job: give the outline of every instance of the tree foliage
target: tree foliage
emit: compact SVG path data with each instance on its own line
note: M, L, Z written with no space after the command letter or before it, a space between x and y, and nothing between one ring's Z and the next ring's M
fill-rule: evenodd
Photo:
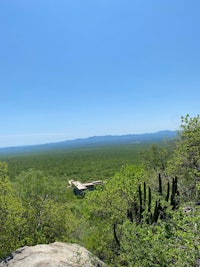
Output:
M85 213L85 220L87 223L83 237L84 245L94 252L101 258L112 266L147 266L151 267L156 266L193 266L199 257L200 242L199 233L200 235L199 220L200 210L193 206L193 212L186 214L183 209L184 206L173 205L171 197L166 198L167 192L163 192L160 187L160 182L157 190L152 192L151 208L149 211L148 197L142 191L142 201L140 198L141 191L140 186L145 179L145 171L140 167L127 166L102 188L88 195L81 206ZM127 213L131 204L138 204L139 210L131 219ZM156 211L157 203L161 204L161 211L160 216L156 216ZM148 220L151 209L156 219ZM140 207L142 207L142 213L138 215ZM137 216L142 216L139 220ZM175 189L172 188L172 194Z
M158 174L159 173L165 173L166 171L167 166L167 162L170 156L170 147L169 143L165 145L165 146L156 144L152 144L149 149L146 149L146 150L142 152L142 156L143 162L145 169L150 170L148 171L152 174L153 171Z
M87 222L87 230L83 236L84 244L112 266L194 266L199 259L200 240L199 236L200 232L199 218L200 212L199 207L194 205L199 198L199 167L200 153L199 116L192 118L187 116L182 119L181 130L173 145L169 150L153 145L147 153L144 158L146 173L141 167L125 166L122 170L106 183L104 187L87 196L84 202L85 219ZM146 220L148 213L148 208L143 205L147 198L146 194L142 193L141 188L143 181L152 186L153 194L151 206L157 208L160 202L165 214L164 218L159 217L153 221ZM173 179L173 185L176 181L176 196L170 198L167 194L163 194L161 182L155 187L155 174L160 171L165 174L164 187L167 191L169 187L169 182L173 177L178 176L178 184L177 179ZM138 210L142 209L142 218L137 219L137 214L132 214L135 218L127 215L130 205L134 206L138 202ZM187 197L178 197L184 195L185 190L189 193ZM151 171L153 176L149 177ZM190 211L185 213L185 209ZM175 206L172 201L176 202Z
M118 172L111 177L112 171L108 168L112 160L116 171L124 160L119 155L119 147L111 153L106 150L99 155L97 151L93 154L81 152L79 156L75 153L68 163L61 154L59 165L48 173L46 169L50 169L55 158L44 160L38 168L45 165L44 172L32 169L26 169L18 174L18 170L9 180L6 163L0 163L0 258L4 257L13 250L20 246L41 243L49 243L54 241L79 242L105 261L109 266L118 267L126 266L130 267L135 266L147 267L160 266L194 266L200 259L199 253L200 247L200 226L199 221L200 211L199 207L200 199L200 116L192 118L188 115L183 117L179 133L172 146L162 146L154 144L141 155L142 159L138 160L138 152L136 162L143 162L142 165L124 164ZM72 195L72 190L67 188L67 177L74 178L79 177L83 168L83 182L91 174L94 179L105 178L104 183L95 190L86 193L84 198L77 198ZM32 164L36 166L42 157L42 155ZM129 161L132 157L128 148ZM67 167L67 176L63 175ZM28 166L32 166L30 159ZM69 166L73 162L71 170ZM100 178L98 175L101 168ZM112 158L108 159L112 153ZM103 156L103 161L99 160Z
M36 171L31 169L27 172L22 172L17 178L15 182L17 191L20 198L25 211L24 216L26 219L26 233L25 242L30 245L41 243L47 243L57 241L55 240L65 241L69 240L69 236L72 229L73 216L69 207L66 203L61 203L56 201L56 196L62 192L58 191L56 195L56 190L59 190L59 183L54 182L46 176L40 171Z
M143 181L144 177L144 172L142 168L138 166L133 166L127 165L122 167L121 171L114 176L113 178L106 182L104 186L100 188L91 194L87 194L86 198L85 198L81 207L84 212L84 217L87 222L87 228L83 237L84 243L87 247L93 251L101 258L105 260L106 258L113 262L114 255L117 255L119 251L119 244L120 234L119 234L122 222L127 219L127 210L130 204L138 200L138 196L137 192L138 188L138 183Z
M0 258L1 258L15 249L22 244L22 239L25 223L23 216L24 211L20 201L17 197L12 187L7 174L7 164L0 161Z
M164 221L160 221L155 225L144 224L140 225L132 224L128 220L123 226L123 230L124 234L121 243L122 248L119 260L121 262L121 266L134 266L138 267L143 266L153 267L156 266L160 267L171 266L193 266L199 257L200 241L199 235L200 233L198 218L200 214L198 210L192 216L187 216L180 210L172 213L170 220Z
M182 121L178 137L175 142L174 152L173 150L172 159L168 163L168 173L172 175L178 175L181 179L181 187L186 199L195 197L196 193L196 187L199 183L200 179L200 115L192 118L188 115L184 116L186 117L182 117Z

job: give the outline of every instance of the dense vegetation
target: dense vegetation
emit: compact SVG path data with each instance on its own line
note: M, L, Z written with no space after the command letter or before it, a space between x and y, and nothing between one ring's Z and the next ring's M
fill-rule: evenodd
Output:
M115 173L119 171L122 165L127 164L137 164L141 161L140 152L150 146L149 142L144 144L132 144L124 145L126 144L104 146L82 147L71 149L72 148L36 153L23 153L15 155L11 154L6 156L1 155L0 160L8 163L8 171L9 177L13 180L15 176L19 174L23 171L27 171L31 169L41 170L45 175L63 179L63 180L76 179L83 181L94 179L110 179Z
M39 243L49 243L55 241L76 242L81 244L93 252L110 266L195 266L200 259L200 228L199 221L200 211L199 207L200 199L200 116L192 118L187 115L182 120L179 134L175 140L167 144L155 144L143 146L139 144L104 147L57 152L53 154L10 156L2 159L0 166L0 258L4 257L13 250L22 245L33 245ZM78 198L73 195L71 188L67 188L67 179L91 180L101 179L106 182L94 191L86 193L85 198Z

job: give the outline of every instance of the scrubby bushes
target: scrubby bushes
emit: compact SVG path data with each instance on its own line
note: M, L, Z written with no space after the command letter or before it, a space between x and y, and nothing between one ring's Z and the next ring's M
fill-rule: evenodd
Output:
M153 145L145 155L143 167L126 166L122 168L121 172L108 181L103 188L87 196L83 203L88 230L83 237L86 246L97 254L101 258L112 266L195 266L195 262L200 258L200 227L199 220L200 212L198 204L199 204L200 152L200 117L191 118L187 115L182 121L181 129L177 138L173 144L168 148L160 148ZM163 187L167 193L163 194L161 186L161 176L157 181L159 171L164 175ZM168 189L172 190L170 198ZM148 198L151 193L151 204ZM147 187L150 187L149 192L147 195ZM185 212L186 208L189 212ZM142 193L143 184L144 188Z
M12 179L12 184L7 174L7 167L6 163L0 163L0 258L4 257L13 250L22 245L33 245L39 243L49 243L55 241L77 242L83 245L102 259L110 266L148 267L159 266L194 266L200 257L200 226L199 222L200 214L199 206L200 200L200 117L191 118L187 115L182 121L181 128L176 140L168 146L161 146L154 145L142 154L144 164L136 165L125 164L120 171L92 192L86 194L83 199L79 199L72 195L72 190L67 189L67 181L47 175L40 171L30 170L21 173Z

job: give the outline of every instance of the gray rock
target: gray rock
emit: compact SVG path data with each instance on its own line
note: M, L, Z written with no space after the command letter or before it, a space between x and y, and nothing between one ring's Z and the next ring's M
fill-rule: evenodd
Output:
M82 247L76 244L69 244L60 242L56 242L51 244L45 245L42 244L30 247L29 246L23 247L13 252L10 256L0 263L0 267L105 267L106 265L96 257L93 256L89 251Z

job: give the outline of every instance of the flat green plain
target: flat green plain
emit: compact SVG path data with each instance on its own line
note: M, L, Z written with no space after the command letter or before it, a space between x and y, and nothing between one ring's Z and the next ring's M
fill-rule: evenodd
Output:
M41 170L46 174L62 180L67 180L71 179L83 181L99 180L103 179L103 180L111 178L113 175L121 169L122 165L129 164L141 164L141 151L147 149L152 144L148 143L133 143L135 144L130 144L101 146L83 147L72 149L64 149L48 151L42 151L31 153L25 153L5 155L0 155L0 160L8 163L9 176L12 181L20 172L29 170L30 169Z

